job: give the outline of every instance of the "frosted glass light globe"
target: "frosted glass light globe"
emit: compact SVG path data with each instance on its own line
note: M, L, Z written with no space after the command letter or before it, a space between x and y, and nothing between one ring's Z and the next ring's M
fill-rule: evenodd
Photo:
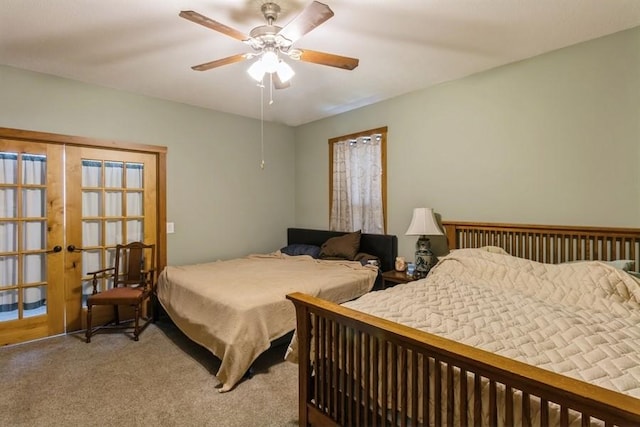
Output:
M269 73L272 73L276 71L279 63L278 57L276 53L272 51L266 51L262 56L261 60L265 71Z

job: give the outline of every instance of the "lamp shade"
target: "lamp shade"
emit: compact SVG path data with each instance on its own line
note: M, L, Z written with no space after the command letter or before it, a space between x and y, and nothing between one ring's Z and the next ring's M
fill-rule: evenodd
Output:
M412 220L406 233L406 235L444 235L437 224L432 208L414 208Z

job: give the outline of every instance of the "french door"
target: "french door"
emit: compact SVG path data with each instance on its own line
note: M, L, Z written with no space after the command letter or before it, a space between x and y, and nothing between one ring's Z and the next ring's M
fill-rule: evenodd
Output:
M136 241L157 243L157 164L155 154L46 143L17 141L0 139L0 345L16 343L85 328L86 298L92 289L89 272L113 265L115 244ZM110 313L94 313L96 321L106 320ZM109 281L102 281L101 288L112 286Z
M65 307L63 234L64 203L63 198L63 146L0 140L0 345L9 344L62 333L65 329Z
M90 272L113 266L116 245L139 241L149 244L156 244L156 194L156 171L155 156L151 154L80 147L67 147L65 152L67 166L65 175L66 189L65 265L66 303L66 322L68 331L86 328L86 299L92 291ZM94 323L103 323L110 319L112 312L105 307L95 307L93 314ZM112 286L111 281L101 281L99 291Z

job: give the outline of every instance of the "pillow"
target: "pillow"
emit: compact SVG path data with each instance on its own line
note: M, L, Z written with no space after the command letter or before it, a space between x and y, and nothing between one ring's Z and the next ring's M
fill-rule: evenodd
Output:
M318 246L306 244L291 244L280 249L281 252L287 255L294 256L304 255L308 255L314 258L319 258L321 248Z
M377 257L373 255L362 252L358 252L354 258L354 260L359 261L363 266L368 264L370 262L368 261L373 261L373 265L380 266L380 259Z
M603 263L608 265L614 268L628 272L635 270L635 260L621 260L605 261L593 260L595 261ZM573 263L592 262L588 261L578 260L580 261L571 261L565 262L569 264Z
M341 236L330 238L321 245L320 258L326 259L329 258L340 258L350 260L354 260L359 250L360 244L361 232L359 229L357 232L349 233Z
M503 248L495 246L484 246L479 248L480 250L484 250L491 253L495 253L508 255L508 251L507 253Z
M605 263L613 267L627 272L632 271L635 269L635 261L633 260L616 260L614 261L602 261Z

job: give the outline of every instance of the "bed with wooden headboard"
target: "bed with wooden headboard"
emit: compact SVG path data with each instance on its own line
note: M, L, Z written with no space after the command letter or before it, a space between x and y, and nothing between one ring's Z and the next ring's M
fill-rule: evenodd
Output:
M549 286L549 276L584 277L584 294L589 293L588 277L598 277L595 287L601 286L602 278L617 281L614 287L624 287L633 301L613 301L611 307L625 311L620 317L620 331L612 331L612 336L628 340L610 343L610 350L623 352L627 343L640 346L640 283L628 273L620 271L603 262L573 262L595 260L600 261L633 260L628 265L637 273L640 266L640 229L601 227L578 227L460 222L444 221L444 226L451 254L443 259L425 279L366 295L353 303L337 305L299 293L288 295L296 307L299 374L299 425L400 426L447 425L640 425L640 367L637 351L620 358L619 373L625 377L610 380L624 382L627 391L615 390L596 381L588 382L573 373L566 375L507 356L409 326L402 318L404 308L398 310L398 322L349 307L364 307L378 295L389 298L412 287L429 286L433 277L450 275L469 259L475 263L512 262L528 270L511 276L517 277L529 275L533 271L544 271L546 275L540 287ZM600 302L598 298L580 294L581 290L570 289L580 313L593 307L581 307L589 300L597 307ZM584 368L585 377L596 376L599 361L586 358ZM613 314L601 309L580 322L588 323ZM568 344L578 348L585 343L582 336L570 335ZM553 324L554 309L562 314L569 306L555 305L549 318ZM531 297L526 292L536 289L524 289L523 300ZM592 347L601 349L597 336ZM508 289L497 293L511 294L515 291ZM498 253L503 250L518 258ZM451 274L446 270L447 266L454 266Z

